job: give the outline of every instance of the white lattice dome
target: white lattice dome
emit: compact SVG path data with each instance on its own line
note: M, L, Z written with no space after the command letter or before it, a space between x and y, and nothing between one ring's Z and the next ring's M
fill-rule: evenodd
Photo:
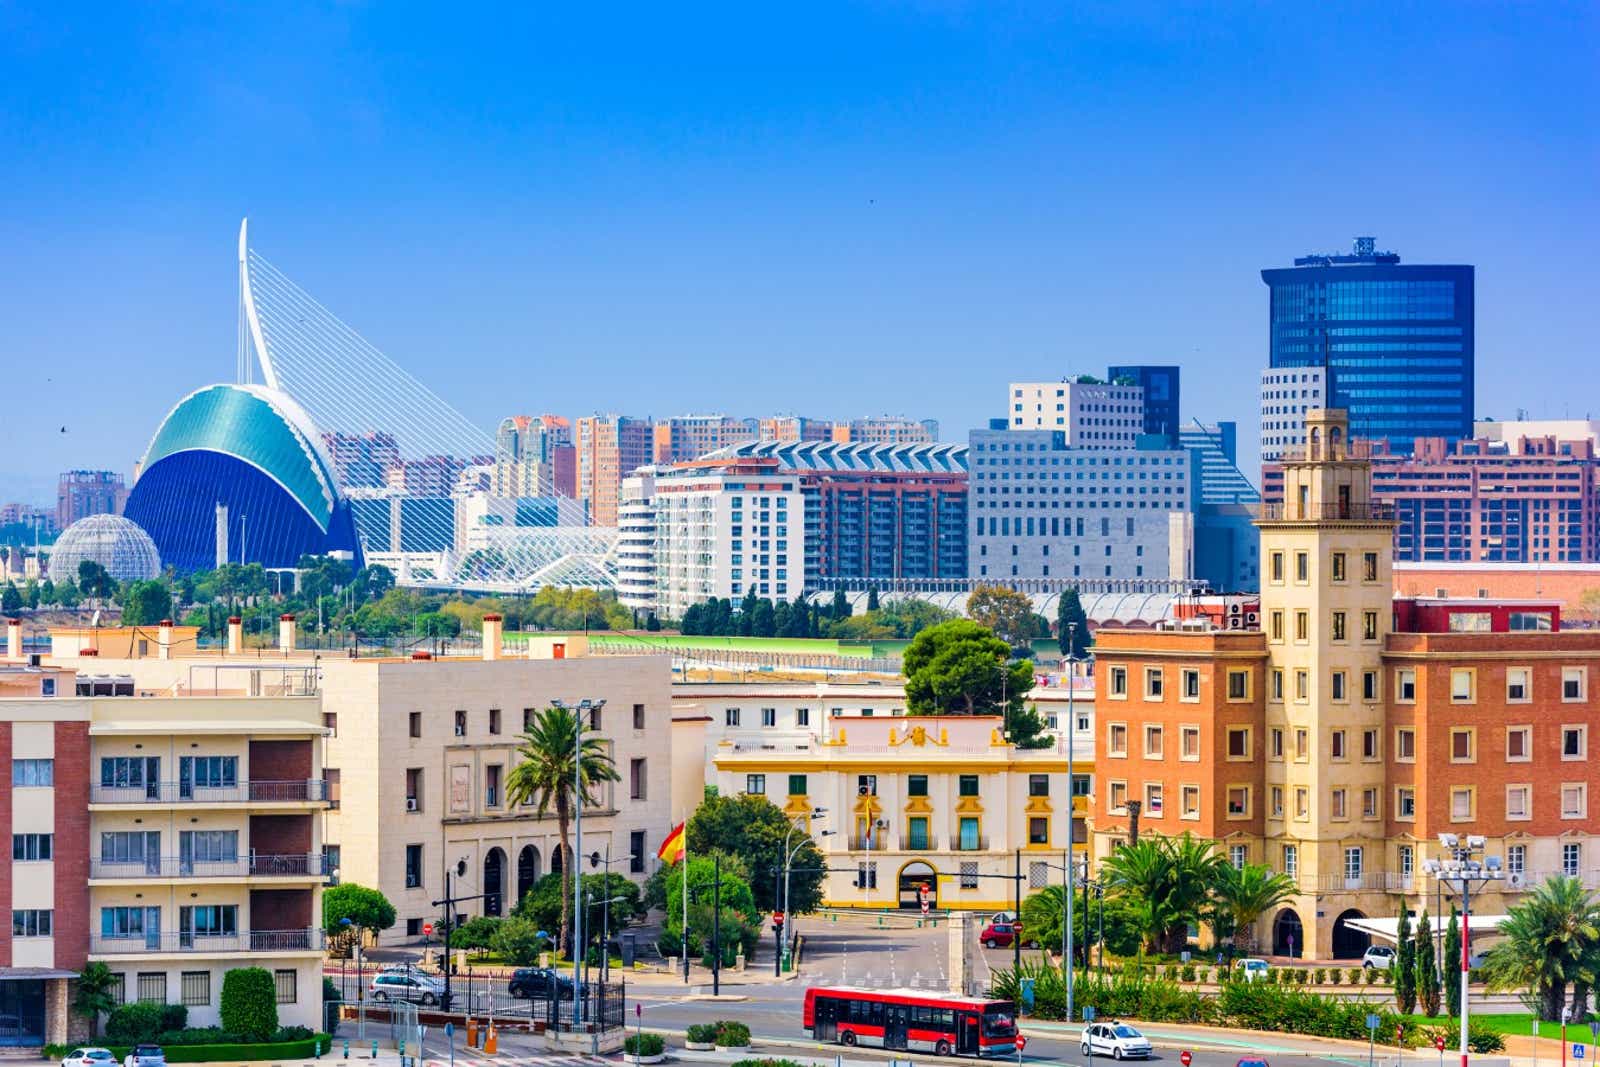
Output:
M58 537L49 559L49 572L53 582L77 582L81 561L90 560L102 565L111 577L118 582L154 579L160 575L161 563L155 544L147 533L134 522L121 516L103 514L86 517L72 524Z

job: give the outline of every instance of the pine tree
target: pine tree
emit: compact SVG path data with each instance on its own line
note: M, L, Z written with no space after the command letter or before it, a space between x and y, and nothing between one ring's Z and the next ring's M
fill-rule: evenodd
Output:
M1073 588L1066 591L1059 597L1057 626L1059 647L1063 656L1071 656L1075 659L1084 658L1091 639L1088 627L1088 619L1077 590ZM1077 629L1071 629L1073 623ZM1071 647L1069 651L1069 633Z
M1394 992L1398 1012L1405 1015L1413 1014L1416 1006L1415 946L1412 939L1408 914L1402 902L1397 931L1397 953L1394 965Z
M1441 969L1448 971L1453 967L1458 967L1461 953L1461 932L1456 909L1453 905L1444 940L1443 956L1440 961ZM1446 1014L1454 1018L1459 1018L1461 1008L1460 981L1447 979L1443 982Z
M866 609L869 612L877 612L880 608L880 603L879 596L876 585L869 587Z
M1436 1017L1441 1009L1439 976L1435 968L1435 953L1428 913L1424 907L1421 913L1415 940L1416 975L1417 993L1421 1011L1430 1017Z

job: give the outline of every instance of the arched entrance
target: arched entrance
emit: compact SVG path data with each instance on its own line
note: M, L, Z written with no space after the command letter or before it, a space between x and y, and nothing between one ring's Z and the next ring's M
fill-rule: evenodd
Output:
M898 878L898 907L910 909L920 909L925 899L929 908L937 907L938 882L937 873L927 862L913 861L901 868Z
M1305 947L1302 923L1296 911L1291 908L1285 908L1279 912L1274 921L1272 939L1272 955L1284 957L1300 958L1304 956Z
M503 912L503 899L505 888L505 866L506 856L502 849L497 847L489 849L485 857L483 867L483 887L484 891L483 912L485 916L500 916Z
M564 872L564 859L565 853L562 847L558 844L553 848L550 860L551 864L551 874L560 875Z
M1355 909L1349 909L1339 915L1334 925L1332 933L1332 954L1335 959L1360 959L1371 945L1371 936L1349 925L1351 921L1367 918L1362 911Z
M538 847L526 844L519 852L517 874L517 892L516 903L520 903L532 889L535 883L539 880L541 859Z

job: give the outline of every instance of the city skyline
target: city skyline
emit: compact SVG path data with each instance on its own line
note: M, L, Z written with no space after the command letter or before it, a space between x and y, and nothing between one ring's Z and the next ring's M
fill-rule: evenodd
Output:
M0 498L46 502L59 470L105 467L128 475L172 397L233 376L231 233L241 214L254 215L262 243L332 309L485 430L514 412L857 416L882 410L938 420L950 442L998 415L993 382L1102 372L1108 363L1175 363L1188 371L1182 417L1253 425L1257 377L1267 362L1267 294L1258 273L1372 233L1411 263L1471 263L1478 269L1478 415L1585 415L1560 387L1584 365L1583 285L1595 221L1593 166L1593 14L1580 8L1458 12L1441 28L1425 14L1297 12L1275 20L1144 12L1038 18L961 10L839 11L773 36L758 26L642 26L605 38L586 25L512 21L492 43L469 25L429 27L432 51L419 57L402 46L424 28L369 12L293 13L269 26L238 17L152 15L82 27L15 5L0 15L0 52L14 71L0 136L11 199L0 213L0 234L14 253L0 268L7 364L24 370L38 399L5 419ZM1334 55L1357 55L1387 76L1364 83L1298 77ZM104 82L62 72L68 53L106 60ZM288 70L262 58L293 37ZM1317 139L1296 135L1305 114L1321 115ZM1247 432L1240 466L1252 469L1256 435Z

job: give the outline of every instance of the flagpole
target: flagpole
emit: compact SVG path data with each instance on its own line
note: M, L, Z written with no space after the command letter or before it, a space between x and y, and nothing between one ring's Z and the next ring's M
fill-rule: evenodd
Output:
M683 961L684 978L686 985L690 979L690 966L688 954L689 924L689 911L688 907L689 893L688 879L689 875L689 854L687 848L687 815L682 822L681 858L683 866L682 876L683 898Z

